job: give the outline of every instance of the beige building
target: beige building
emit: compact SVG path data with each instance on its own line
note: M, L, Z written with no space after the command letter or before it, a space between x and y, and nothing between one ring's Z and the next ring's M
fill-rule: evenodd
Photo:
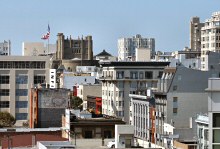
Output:
M190 22L190 47L191 51L201 51L201 29L204 25L205 24L200 22L200 18L198 17L193 17Z
M97 66L98 64L98 60L93 60L93 43L92 36L86 36L85 38L83 37L76 39L72 39L71 36L66 38L65 37L63 33L58 33L57 38L57 49L55 57L53 59L53 63L52 68L56 69L63 65L66 70L75 72L76 70L76 66Z
M103 73L100 79L102 82L102 113L104 114L121 118L127 123L129 124L130 103L130 99L129 94L146 94L147 89L156 90L158 82L162 75L164 68L169 65L169 62L108 62L104 63L100 63L103 69Z
M87 97L88 95L93 96L101 97L102 95L102 88L101 84L84 84L82 85L78 85L77 92L77 96L81 98L82 100L83 98L83 109L86 110L87 108Z
M137 48L135 49L136 53L135 51L136 57L135 55L136 61L151 61L151 50L147 48Z
M10 113L15 117L17 121L16 124L18 125L23 123L21 122L27 121L28 117L29 105L30 94L31 94L29 89L35 86L40 83L50 83L45 81L50 79L49 78L49 57L45 56L38 57L32 56L1 56L0 65L0 111L6 111Z
M46 45L42 42L23 42L22 45L22 55L25 56L35 56L47 54L56 53L56 44L49 44L49 47L46 43Z
M211 17L211 18L206 20L205 23L204 27L201 28L201 70L205 70L206 71L210 69L207 64L206 61L205 55L206 55L208 51L217 52L219 53L220 51L220 12L214 12Z

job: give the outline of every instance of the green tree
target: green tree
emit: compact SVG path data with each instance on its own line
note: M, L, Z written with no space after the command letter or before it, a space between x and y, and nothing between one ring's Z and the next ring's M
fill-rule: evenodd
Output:
M70 99L70 107L74 109L79 109L77 108L82 109L82 105L83 101L80 97L76 96L72 96Z
M15 121L15 118L9 113L5 111L6 112L0 112L0 127L9 127L13 125L14 125Z

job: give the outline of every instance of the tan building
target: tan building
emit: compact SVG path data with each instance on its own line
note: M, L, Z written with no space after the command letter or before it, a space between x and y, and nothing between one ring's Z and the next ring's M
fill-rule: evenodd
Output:
M67 37L65 40L65 35L64 37L63 33L58 33L57 38L57 49L56 54L53 60L53 68L56 69L63 65L66 70L71 71L76 71L76 66L97 66L98 64L98 60L93 60L93 43L92 36L87 36L84 38L72 39L70 35L70 38Z
M190 47L191 51L201 51L201 29L204 25L205 24L200 22L200 18L198 17L193 17L190 22Z
M47 56L36 57L34 56L1 56L0 65L0 99L1 97L0 105L0 111L6 111L12 114L16 119L16 125L20 125L23 122L28 120L29 99L30 95L29 89L35 86L40 83L50 83L45 81L50 79L49 78L49 57Z

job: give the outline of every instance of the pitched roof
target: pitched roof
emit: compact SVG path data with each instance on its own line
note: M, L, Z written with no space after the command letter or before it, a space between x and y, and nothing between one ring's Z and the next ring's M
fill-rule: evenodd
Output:
M100 53L95 56L112 56L112 55L105 51L105 49L103 49L103 51Z

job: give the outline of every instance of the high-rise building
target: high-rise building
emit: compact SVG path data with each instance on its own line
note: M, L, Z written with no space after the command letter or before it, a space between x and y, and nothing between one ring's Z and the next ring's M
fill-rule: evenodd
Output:
M49 60L49 56L42 56L38 57L30 56L1 56L0 67L0 99L1 97L0 106L0 111L6 111L10 113L15 117L16 121L16 125L22 125L22 123L27 121L28 120L29 98L31 93L29 91L31 87L37 86L37 84L46 83L50 83L48 82L50 81L46 82L46 80L49 80L49 70L50 70L49 65L50 65Z
M6 41L4 39L4 42L1 42L0 45L0 55L11 55L11 44L10 40Z
M135 49L138 48L146 48L147 52L150 48L151 53L151 57L153 57L155 54L155 39L153 38L142 38L141 35L137 34L138 35L131 37L133 38L122 38L118 39L118 61L135 61Z
M201 29L204 25L205 24L200 22L200 18L198 17L193 17L190 22L190 47L191 51L201 51Z
M205 60L206 61L205 55L206 55L208 51L219 52L220 54L220 12L214 12L211 17L211 18L206 20L204 25L205 26L201 28L201 70L209 70L209 68L207 68L206 64Z
M170 62L107 62L103 62L99 64L101 64L103 68L103 73L100 79L102 82L102 113L106 115L114 116L123 119L128 125L130 122L130 99L129 94L146 94L146 90L149 89L156 90L158 82L161 77L163 73L164 68L169 65Z

